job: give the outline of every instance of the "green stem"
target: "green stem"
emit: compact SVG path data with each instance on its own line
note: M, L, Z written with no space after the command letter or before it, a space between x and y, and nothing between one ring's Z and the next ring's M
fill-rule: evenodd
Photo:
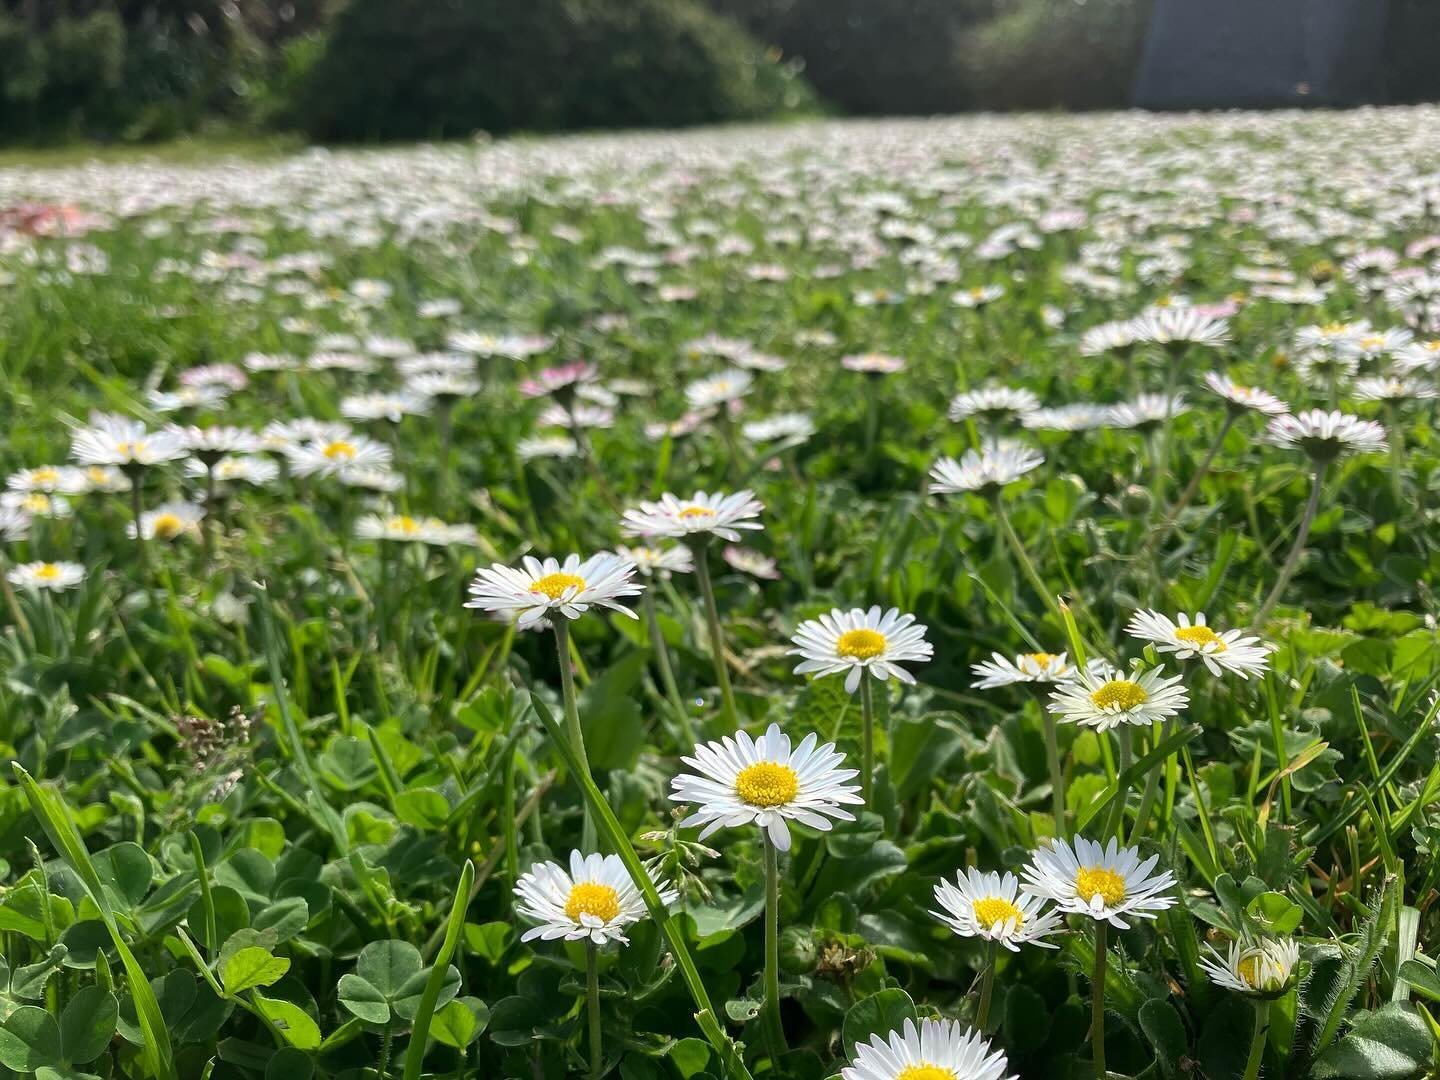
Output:
M1130 767L1132 760L1132 732L1129 724L1121 724L1117 732L1118 746L1117 782ZM1119 790L1112 802L1105 835L1123 839L1122 833L1124 821L1124 814L1127 792Z
M1096 1080L1106 1080L1107 1074L1105 1055L1104 1012L1104 992L1107 944L1107 923L1103 920L1095 920L1095 954L1092 979L1092 1020L1091 1027L1092 1057Z
M131 499L132 515L135 528L135 535L139 568L142 578L148 577L148 553L141 526L143 507L142 496L139 473L134 473L131 478Z
M1256 1000L1254 1004L1255 1020L1251 1043L1243 1080L1258 1080L1263 1059L1263 1054L1268 1026L1270 1003L1265 1000Z
M589 1067L591 1077L597 1080L602 1074L603 1064L597 946L592 942L586 942L586 986L589 1041Z
M9 578L9 568L5 559L0 555L0 588L13 622L21 636L33 650L36 645L33 631L20 605Z
M780 1015L778 945L778 912L779 890L778 852L766 833L761 835L764 854L765 894L765 947L763 1015L764 1025L772 1059L776 1059L787 1049Z
M1054 836L1063 838L1066 834L1066 804L1064 776L1059 754L1057 721L1055 715L1047 710L1042 703L1041 709L1047 759L1052 791L1052 811L1054 819Z
M206 463L206 487L204 499L205 514L201 521L202 531L203 552L207 571L213 566L214 548L214 533L216 513L216 487L215 466L213 460Z
M1144 833L1158 792L1161 772L1168 767L1169 758L1164 762L1158 763L1149 770L1146 783L1131 834L1130 843L1135 844ZM1161 725L1152 731L1152 748L1174 730L1174 720Z
M1393 500L1398 513L1403 497L1403 462L1404 448L1398 406L1392 402L1387 406L1387 418L1389 422L1389 442L1390 446L1389 465Z
M863 723L863 730L861 782L861 793L867 805L871 802L873 791L874 753L874 729L872 679L868 672L862 672L860 689Z
M668 649L658 619L653 588L646 588L641 598L651 645L664 694L676 716L683 742L682 749L688 751L696 745L697 740L689 714L679 693L668 654Z
M567 737L583 776L588 779L591 775L578 710L573 673L571 669L569 624L566 616L556 613L553 620L562 688L562 695ZM583 817L581 851L587 853L595 850L596 835L594 822L589 806L584 806Z
M1185 489L1170 511L1166 519L1154 533L1145 548L1158 547L1173 531L1181 515L1196 494L1202 481L1222 446L1237 417L1235 412L1227 410L1226 418L1217 436L1193 474Z
M715 674L721 696L726 731L733 732L738 730L739 722L725 656L725 644L708 563L709 542L701 542L694 550L697 581L701 591Z
M376 1069L376 1073L380 1080L386 1080L393 1044L393 1027L388 1021L384 1028L380 1055Z
M1001 495L997 492L992 501L1003 534L1023 572L1039 597L1057 620L1061 620L1057 600L1042 579L1010 522Z
M1283 594L1296 568L1307 541L1310 530L1317 512L1327 466L1318 462L1314 469L1310 494L1292 546L1280 570L1275 584L1256 615L1252 624L1255 629L1262 630L1266 621Z
M1153 458L1152 503L1152 512L1160 506L1163 500L1168 461L1170 454L1171 432L1174 416L1173 399L1178 376L1179 357L1166 353L1165 415L1153 448Z
M998 942L992 939L988 944L977 1015L977 1027L982 1034L987 1031L998 955Z

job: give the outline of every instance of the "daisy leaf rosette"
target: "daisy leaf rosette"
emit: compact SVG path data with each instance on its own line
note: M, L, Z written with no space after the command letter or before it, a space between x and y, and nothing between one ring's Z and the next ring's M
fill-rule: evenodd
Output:
M1030 864L1022 870L1023 887L1027 893L1053 901L1060 911L1085 915L1124 930L1129 927L1125 917L1151 919L1177 902L1173 896L1164 895L1176 886L1176 878L1168 871L1152 874L1159 860L1156 854L1142 860L1138 848L1122 848L1114 837L1105 846L1080 836L1071 841L1051 839L1032 852Z
M702 824L701 841L719 829L753 823L765 830L777 850L786 851L791 845L788 822L793 820L824 832L833 828L832 819L852 821L855 817L841 805L863 805L858 785L849 783L858 775L857 770L840 767L845 758L831 743L819 744L817 734L809 733L792 749L790 738L775 723L757 740L742 732L697 746L694 755L681 758L695 773L683 773L672 779L670 800L695 807L692 813L680 823L682 828Z
M520 940L588 940L598 946L614 941L629 943L624 929L648 915L645 901L618 855L584 854L575 849L569 856L569 870L552 860L535 864L515 882L516 913L539 924L524 932ZM655 883L662 902L668 905L678 898L676 890Z
M578 554L569 554L562 563L551 556L543 560L527 555L518 568L499 564L480 570L468 589L472 597L464 605L517 620L517 628L524 629L550 614L558 614L570 619L577 619L593 606L614 610L632 618L639 617L619 600L642 593L643 585L632 580L636 567L628 560L611 553L599 553L582 561Z
M915 623L915 616L892 608L885 612L877 605L868 609L834 610L815 619L802 622L797 629L789 653L803 658L794 670L795 674L815 674L818 678L846 671L845 690L853 694L867 671L882 682L892 677L913 686L916 678L899 664L929 661L934 649L925 639L926 625Z
M908 1018L901 1029L884 1036L873 1034L868 1043L856 1045L853 1063L840 1072L841 1080L1017 1080L1013 1075L1008 1076L1008 1060L1003 1050L994 1050L980 1032L966 1028L954 1020L924 1020L918 1025Z
M941 909L929 912L961 937L976 937L996 942L1013 952L1018 952L1020 944L1031 943L1047 948L1057 948L1056 944L1041 939L1064 929L1063 916L1054 910L1046 910L1043 898L1021 891L1018 878L1012 873L980 872L972 867L957 873L955 884L943 879L934 888L935 900Z

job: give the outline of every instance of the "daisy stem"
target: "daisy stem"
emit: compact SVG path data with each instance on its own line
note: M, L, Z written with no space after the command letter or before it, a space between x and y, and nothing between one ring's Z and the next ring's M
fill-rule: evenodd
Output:
M1178 373L1179 359L1166 355L1165 410L1164 419L1152 448L1153 458L1152 503L1152 511L1160 506L1163 500L1168 461L1170 454L1171 434L1174 417L1174 396Z
M214 522L216 511L216 486L215 467L213 462L207 462L206 467L206 486L204 504L205 514L201 522L204 559L207 570L212 566L214 551Z
M1061 617L1056 600L1040 576L1009 520L1001 495L997 493L992 500L1001 529L1020 567L1036 592L1049 610L1059 621Z
M1130 767L1132 760L1132 733L1130 724L1121 724L1117 731L1118 747L1117 782ZM1111 805L1106 833L1123 840L1122 832L1124 821L1124 814L1127 792L1119 791Z
M148 568L148 554L141 525L143 509L142 493L138 474L132 477L131 488L131 507L136 536L137 552L139 567L142 577L147 576L146 572Z
M1055 716L1046 709L1043 702L1041 708L1047 760L1052 790L1052 810L1054 818L1054 836L1061 837L1066 836L1066 804L1064 775L1061 764L1058 742L1058 728Z
M871 393L867 394L867 407L864 450L864 460L869 468L877 437L879 412L879 396L872 383Z
M1226 417L1216 438L1197 467L1183 492L1172 508L1162 525L1153 534L1146 548L1158 547L1173 531L1181 514L1192 500L1235 422L1237 414L1231 410L1227 410Z
M982 1035L987 1031L998 955L998 942L992 939L988 944L977 1014L976 1026Z
M861 793L867 804L871 801L873 789L874 755L874 731L872 681L868 673L863 673L861 679L860 691L862 710L863 728L861 786Z
M1404 450L1398 405L1393 401L1387 404L1387 418L1389 422L1389 437L1390 453L1389 457L1390 479L1394 503L1399 508L1403 495L1403 458Z
M1092 1057L1096 1080L1106 1080L1107 1074L1105 1055L1104 1016L1104 991L1107 944L1107 922L1098 918L1095 922L1095 953L1092 980L1092 1022L1091 1027Z
M447 515L449 508L449 495L452 434L452 412L454 401L449 395L441 395L437 401L436 412L436 425L438 429L440 443L439 464L436 487L437 515Z
M570 654L570 640L568 620L562 615L554 618L553 624L555 633L562 688L562 695L566 725L566 733L580 771L587 780L591 775L578 710ZM583 810L583 818L581 850L587 852L595 850L596 834L592 815L587 803ZM582 777L577 777L577 784Z
M1254 618L1252 625L1258 630L1263 628L1266 621L1283 594L1297 566L1317 512L1327 465L1323 463L1315 463L1310 494L1292 546L1280 570L1275 584Z
M647 588L641 596L652 649L663 690L676 716L682 739L682 747L687 749L694 746L697 741L689 716L678 690L668 655L668 649L658 620L653 589Z
M589 1070L592 1078L598 1078L602 1075L603 1061L602 1049L597 946L592 942L586 942L586 985L589 1043Z
M1158 791L1161 772L1167 768L1169 758L1150 769L1129 840L1132 845L1136 844L1145 831ZM1152 730L1152 740L1156 746L1171 729L1171 724L1156 724Z
M4 558L0 556L0 587L13 622L22 638L26 641L32 649L36 646L33 632L20 604L10 581L8 567Z
M733 732L739 728L738 716L725 658L725 646L708 563L709 545L704 543L695 549L696 576L702 596L716 679L722 699L726 731Z
M776 1059L787 1049L780 1015L779 996L778 925L779 882L778 851L767 835L762 834L762 846L764 853L765 893L765 950L763 1015L764 1025L772 1059Z
M1262 1063L1269 1018L1270 1002L1266 1000L1254 1000L1255 1020L1252 1038L1244 1074L1244 1080L1258 1080Z

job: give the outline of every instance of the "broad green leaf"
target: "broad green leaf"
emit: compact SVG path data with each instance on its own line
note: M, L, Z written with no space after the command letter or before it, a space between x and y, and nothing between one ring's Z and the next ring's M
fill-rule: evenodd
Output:
M27 1005L15 1009L0 1027L0 1064L19 1073L31 1073L43 1066L60 1067L63 1063L60 1029L54 1018L42 1008Z
M905 1021L918 1019L914 1003L906 992L897 988L887 988L859 1001L846 1012L842 1025L843 1043L847 1055L853 1056L856 1044L869 1042L872 1035L879 1035L883 1040L892 1032L902 1028Z
M94 1060L104 1052L116 1030L118 1018L118 1001L112 992L92 984L77 991L66 1004L60 1019L60 1034L64 1060L71 1064L81 1064Z
M237 995L248 989L271 985L280 979L289 970L290 962L287 958L275 957L267 948L251 946L240 950L228 959L221 969L221 981L227 994Z
M257 992L254 996L254 1003L282 1033L289 1044L301 1050L312 1050L320 1047L321 1037L318 1025L301 1007L289 1001L267 997Z

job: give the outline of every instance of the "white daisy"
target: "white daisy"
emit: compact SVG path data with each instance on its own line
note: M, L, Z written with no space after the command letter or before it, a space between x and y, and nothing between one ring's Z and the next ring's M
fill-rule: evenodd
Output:
M397 422L407 415L423 414L429 405L426 399L415 393L406 392L394 393L379 392L349 396L340 400L339 411L349 420L385 420Z
M1357 380L1353 389L1353 395L1356 400L1392 403L1409 400L1421 400L1434 398L1440 393L1433 383L1411 377L1383 376L1372 376Z
M617 555L632 562L644 577L658 576L667 580L672 573L690 573L694 570L693 553L682 544L668 547L638 546L633 547L619 546L616 550Z
M1079 348L1082 356L1094 356L1113 351L1122 352L1131 348L1137 343L1134 323L1129 320L1120 320L1100 324L1085 331L1081 338Z
M1040 407L1040 400L1030 390L993 386L958 394L949 405L948 416L951 421L958 422L972 417L992 424L1020 419L1026 414Z
M906 367L906 361L900 357L877 353L864 353L844 356L840 361L842 367L847 370L873 375L886 375L898 373Z
M1379 424L1335 411L1328 412L1316 409L1294 415L1278 416L1271 420L1266 431L1266 440L1279 447L1302 450L1314 461L1327 464L1347 452L1367 453L1384 451L1387 447L1385 429Z
M749 489L729 494L697 492L688 500L683 500L671 493L665 493L658 502L641 501L638 508L625 511L621 525L621 531L628 535L683 538L701 534L713 534L733 542L741 540L738 530L762 530L764 525L754 520L764 508Z
M1199 965L1217 986L1249 995L1270 996L1281 994L1289 988L1299 962L1299 943L1292 938L1232 941L1223 955L1210 943L1206 943L1207 956L1199 958Z
M974 287L957 291L951 294L950 302L961 307L975 309L998 299L1006 293L1003 287L996 285Z
M735 401L749 392L754 380L753 375L743 369L729 371L690 383L685 389L686 400L692 409L704 411Z
M32 519L28 512L21 507L0 505L0 542L13 542L23 540L27 538Z
M199 479L205 479L212 471L216 481L222 483L246 483L259 487L264 487L279 477L279 466L269 458L252 454L234 454L221 457L211 465L195 458L188 460L185 467L186 474Z
M132 486L130 479L118 467L101 465L91 465L84 468L75 468L67 470L66 485L73 493L80 494L93 492L114 494L128 492Z
M1188 690L1181 684L1183 676L1164 677L1162 669L1153 668L1141 674L1125 673L1099 662L1086 670L1076 670L1074 677L1060 683L1050 697L1046 707L1064 722L1076 723L1105 731L1123 724L1141 725L1176 715L1188 705Z
M85 568L78 563L36 561L15 566L7 575L9 582L14 586L34 591L66 591L79 585L85 576Z
M1213 318L1194 308L1170 306L1152 309L1133 321L1132 330L1136 342L1158 344L1178 349L1194 346L1217 347L1227 344L1230 338L1228 324L1222 319Z
M906 1019L902 1030L890 1032L886 1038L874 1033L867 1044L856 1043L854 1062L840 1072L841 1080L1007 1080L1008 1059L1002 1050L993 1050L980 1031L965 1028L958 1021L925 1019L917 1026L913 1020Z
M151 432L141 423L117 416L100 414L91 417L91 426L76 432L71 444L71 458L83 465L111 465L131 469L173 461L186 455L186 449L172 432L164 431Z
M7 477L6 486L10 491L18 492L63 493L73 493L75 476L80 470L69 467L52 465L44 465L12 473Z
M542 458L558 458L565 459L577 457L580 451L577 442L570 436L557 433L540 435L519 440L515 445L516 454L520 461L524 462Z
M168 429L184 448L204 462L212 462L229 453L249 453L261 448L260 438L255 432L232 426L199 427L195 426L184 427L174 426Z
M1052 408L1040 408L1024 415L1021 419L1022 426L1029 430L1068 432L1091 430L1107 426L1111 420L1111 409L1107 406L1081 402Z
M1179 659L1200 658L1212 675L1220 676L1225 669L1246 678L1251 674L1262 674L1268 666L1268 654L1274 647L1253 636L1244 636L1240 630L1228 630L1218 634L1209 626L1204 613L1197 613L1192 617L1180 612L1174 621L1157 611L1136 611L1125 631L1134 637L1154 642L1161 653L1174 653Z
M994 495L1004 486L1017 480L1043 463L1044 457L1037 450L1013 445L988 446L980 451L966 450L958 462L954 458L946 457L939 458L929 473L932 480L928 490L933 494L949 495L970 492L982 495Z
M560 864L549 861L535 864L517 880L514 890L517 900L516 913L541 924L526 931L520 940L586 940L598 946L614 941L626 943L625 928L648 915L645 901L618 855L586 854L571 851L568 873ZM656 884L662 901L668 905L679 897L673 889Z
M469 588L471 598L464 606L517 617L517 627L523 629L554 611L575 620L592 606L607 608L637 619L632 610L617 602L620 598L639 594L644 586L631 580L637 568L632 562L615 554L599 553L582 562L578 554L570 554L563 563L553 558L541 560L526 555L519 569L499 564L480 570Z
M998 652L993 652L991 661L983 661L972 665L971 671L979 679L972 685L978 689L989 689L1019 683L1056 683L1069 676L1072 672L1066 651L1056 654L1041 652L1018 654L1013 661Z
M285 447L283 451L289 463L291 473L297 477L318 476L333 476L347 470L389 470L393 453L390 447L366 436L347 432L343 437L322 441L313 441Z
M753 822L765 831L778 851L788 850L791 843L787 820L794 820L825 832L832 828L831 818L849 821L855 817L839 804L862 804L858 785L847 783L857 776L857 770L841 768L844 757L831 743L819 745L815 733L808 734L792 752L790 739L774 724L756 741L745 732L696 746L694 756L681 759L700 775L683 773L672 779L670 800L695 806L696 810L681 823L682 828L704 823L701 841L722 827L733 827Z
M1215 372L1209 372L1203 377L1207 388L1225 400L1229 408L1236 412L1254 411L1273 416L1288 413L1288 406L1279 398L1260 389L1235 383L1226 375Z
M779 414L759 420L742 424L741 433L746 440L753 442L767 442L782 440L792 443L800 443L815 434L816 428L813 419L806 413L797 412Z
M139 525L140 536L147 540L155 539L172 541L185 536L194 537L198 535L200 523L205 516L205 511L201 506L191 503L178 501L163 504L155 509L141 514ZM127 535L133 540L136 536L136 523L132 520L127 526Z
M457 528L435 517L417 518L402 514L385 515L369 514L360 518L355 524L355 533L358 538L422 543L443 546L456 542L462 534L455 532ZM465 531L463 535L468 536L473 526L458 526Z
M1031 942L1046 948L1058 947L1042 938L1063 929L1063 917L1054 910L1042 911L1043 899L1019 891L1018 879L1012 873L980 872L973 868L957 873L955 885L943 879L934 888L936 902L943 910L929 912L959 935L996 941L1011 951L1019 951L1019 945Z
M302 417L291 420L270 422L261 432L262 445L265 449L279 451L309 442L330 443L348 438L353 430L349 424L337 421L328 421L307 417Z
M1173 418L1187 412L1188 406L1182 394L1168 395L1160 393L1141 393L1132 400L1110 406L1109 426L1147 431L1159 427L1168 418Z
M14 491L0 492L0 506L19 510L36 519L64 519L70 517L73 511L69 502L64 496L48 494L37 491L28 492Z
M413 375L406 380L405 391L423 398L456 399L473 396L482 389L482 382L475 376L461 373L432 371Z
M764 580L778 580L781 576L778 570L776 560L757 551L732 545L726 545L722 551L722 558L727 565L736 570Z
M1129 926L1123 917L1150 918L1176 904L1175 897L1163 895L1177 884L1169 870L1150 876L1158 861L1156 854L1142 861L1137 848L1121 848L1113 837L1105 847L1077 835L1071 844L1057 838L1045 840L1031 855L1031 862L1022 872L1025 890L1037 896L1053 900L1062 911L1086 915L1098 920L1104 920L1122 930Z
M915 623L915 615L901 614L897 607L884 611L876 604L867 611L857 608L846 611L835 609L817 619L801 622L792 640L794 647L787 653L805 658L794 670L795 675L814 673L819 677L846 671L845 690L853 694L867 670L883 682L892 675L904 683L914 684L916 678L898 664L929 661L934 651L924 637L926 626Z

